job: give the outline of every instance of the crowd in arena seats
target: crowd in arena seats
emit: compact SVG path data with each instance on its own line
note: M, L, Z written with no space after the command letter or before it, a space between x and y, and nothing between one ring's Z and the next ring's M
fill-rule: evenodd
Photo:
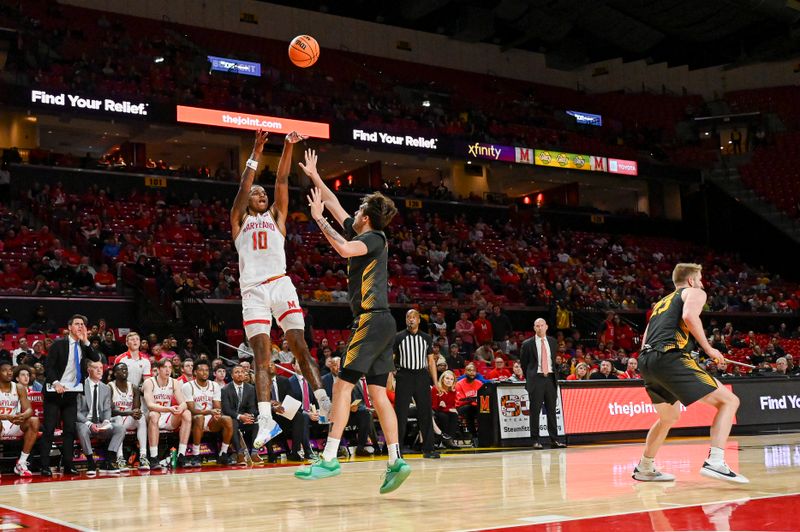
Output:
M163 103L178 103L341 123L351 123L409 134L441 134L452 138L591 153L634 160L639 152L668 154L683 146L677 141L676 124L693 116L704 107L700 96L657 93L628 94L614 93L588 95L581 91L416 64L411 69L407 62L361 55L339 50L329 50L315 68L303 70L291 67L282 42L241 35L232 40L225 32L115 14L100 13L86 9L38 0L0 10L0 22L21 30L21 52L9 55L7 81L51 89L115 95ZM219 53L219 42L226 42L226 54L248 59L257 53L265 65L261 78L209 74L206 55ZM604 127L577 126L564 110L577 109L604 115ZM101 45L106 54L88 53ZM429 80L423 87L418 80Z
M409 211L397 217L390 229L390 302L401 304L412 301L464 307L476 312L497 303L505 308L555 305L567 312L578 310L644 310L671 290L670 272L674 264L688 256L703 263L709 310L720 312L795 313L800 305L798 285L744 263L732 254L718 253L675 239L561 230L537 218L513 212L493 220L469 219L466 214L451 216L429 210ZM181 301L188 297L215 298L238 297L238 261L230 240L228 205L215 198L178 201L159 192L133 190L128 197L118 197L94 184L79 194L69 193L60 185L34 185L23 199L26 210L2 215L0 226L6 236L0 250L0 262L6 274L1 282L6 290L38 293L115 292L117 271L123 265L140 277L153 279L164 300ZM287 223L287 271L304 301L344 302L346 262L327 252L318 229L308 223L307 215L297 210ZM32 231L30 217L30 212L46 224ZM61 241L73 242L67 249Z

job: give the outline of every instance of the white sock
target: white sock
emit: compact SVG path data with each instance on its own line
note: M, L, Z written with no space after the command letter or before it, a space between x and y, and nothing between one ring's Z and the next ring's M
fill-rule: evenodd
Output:
M315 397L320 405L324 402L329 401L330 401L327 392L324 388L319 388L321 389L316 390L313 392Z
M21 452L19 458L18 463L23 465L27 465L27 460L29 456L29 453Z
M388 444L387 448L388 450L388 462L390 466L394 464L400 456L400 446L398 442L393 444Z
M649 472L654 470L654 458L648 457L643 455L640 460L638 466L638 470L644 472Z
M229 444L222 443L220 449L220 454L226 454L229 448Z
M179 443L178 452L179 455L186 455L186 452L188 445L189 444Z
M158 456L158 446L152 446L149 448L150 456L153 458L157 458Z
M122 458L123 456L123 448L121 445L116 454L117 454L117 458Z
M724 450L720 448L711 446L710 449L708 458L707 462L711 465L716 465L718 466L724 464Z
M192 455L195 456L199 456L200 454L200 445L194 445L193 443L192 448Z
M333 438L329 436L324 449L322 455L323 460L328 461L335 459L337 456L338 451L340 442L340 439Z
M266 418L268 421L272 420L272 416L271 405L269 402L258 402L258 406L259 416Z

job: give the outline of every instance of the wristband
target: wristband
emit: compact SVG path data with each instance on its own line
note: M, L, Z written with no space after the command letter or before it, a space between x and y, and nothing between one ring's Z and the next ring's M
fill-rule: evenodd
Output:
M253 159L249 158L246 163L246 166L254 171L258 169L259 162Z

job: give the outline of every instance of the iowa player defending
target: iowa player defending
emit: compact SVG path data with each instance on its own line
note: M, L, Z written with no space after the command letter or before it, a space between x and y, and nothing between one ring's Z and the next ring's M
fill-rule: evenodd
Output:
M748 483L749 479L730 470L724 459L724 450L739 403L738 398L717 380L701 369L690 354L698 346L719 364L724 365L724 356L711 346L705 336L700 316L707 299L701 279L701 264L679 263L673 271L672 277L676 290L655 305L644 335L638 366L645 382L645 387L660 417L649 430L643 455L633 474L633 478L640 481L673 481L675 476L655 470L654 459L672 426L680 417L680 403L687 406L699 400L716 408L717 412L710 430L711 444L709 455L699 472L706 477L738 483Z
M347 214L331 191L322 181L316 169L316 155L310 149L305 156L305 165L300 164L315 186L308 199L312 216L329 242L339 255L348 259L348 298L355 318L352 333L333 391L332 425L323 454L309 465L299 468L295 475L298 479L311 480L339 475L341 471L337 456L341 436L349 418L351 393L356 383L365 375L372 401L378 415L388 447L389 461L380 493L388 493L398 488L410 473L411 469L399 455L397 417L386 393L388 374L395 369L392 356L396 325L388 307L388 243L383 230L397 212L392 201L378 192L365 197L354 218ZM347 239L341 236L322 216L325 206L344 229Z
M311 385L320 406L320 415L326 417L330 409L330 400L320 381L317 364L311 362L311 356L304 338L304 320L295 287L286 273L286 258L284 248L286 230L285 223L288 213L288 177L292 159L292 146L303 138L294 131L286 136L276 175L274 204L269 208L266 191L262 186L253 184L260 157L268 134L260 130L256 134L252 153L247 162L231 212L232 236L239 255L240 283L242 298L243 324L248 341L253 350L256 367L255 382L259 414L258 419L258 431L253 445L257 450L282 431L272 418L271 405L271 376L269 366L271 355L270 331L273 317L285 333L285 337L301 368L303 375Z

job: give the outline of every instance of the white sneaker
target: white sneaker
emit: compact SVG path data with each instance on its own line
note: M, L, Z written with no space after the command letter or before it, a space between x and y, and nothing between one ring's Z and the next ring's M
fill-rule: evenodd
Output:
M26 463L17 462L14 468L14 472L21 477L31 477L32 473L29 470Z
M324 424L328 423L332 406L331 399L327 396L317 402L319 402L319 423Z
M632 478L638 481L647 482L669 482L675 480L675 476L671 474L661 472L654 469L650 471L640 471L637 466L634 470Z
M705 461L700 471L700 474L709 478L742 484L749 483L749 479L748 479L742 475L736 473L729 468L726 463L723 462L721 466L713 466L706 462Z
M255 449L260 449L271 440L280 434L282 430L275 420L264 416L258 416L258 423L259 429L253 444Z

